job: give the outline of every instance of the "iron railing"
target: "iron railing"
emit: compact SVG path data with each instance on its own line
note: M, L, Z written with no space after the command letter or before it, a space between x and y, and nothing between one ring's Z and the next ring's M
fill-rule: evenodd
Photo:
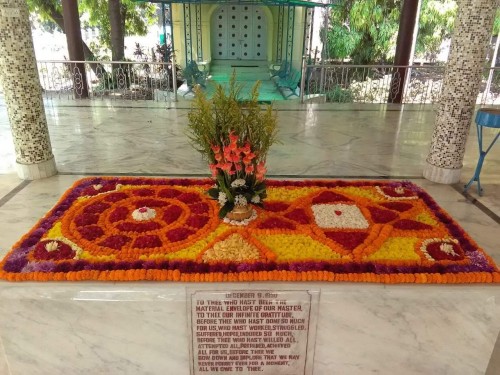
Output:
M157 62L97 61L37 61L40 82L42 86L44 97L48 98L69 99L83 98L88 91L88 98L170 101L176 101L177 79L171 79L176 76L176 68L174 63ZM86 80L83 79L82 67L84 67Z
M45 98L73 99L82 97L85 91L83 86L86 85L89 98L170 101L177 101L177 74L175 64L162 62L58 61L37 61L39 76ZM434 104L439 101L445 70L444 66L415 65L402 67L390 65L307 65L304 60L302 68L302 78L299 83L300 93L302 101L308 98L317 97L326 102L339 103L388 103L398 94L401 71L406 71L406 77L402 99L403 104ZM488 68L484 70L480 93L477 98L477 105L500 105L500 68ZM85 67L85 81L81 71L81 66Z
M348 103L385 103L392 102L397 95L400 88L401 72L406 70L406 79L403 87L402 104L436 104L439 100L444 76L445 66L415 65L411 66L375 65L309 65L303 64L303 78L301 82L301 96L302 100L315 96L322 97L325 102ZM486 105L500 105L500 68L489 68L484 70L480 93L477 98L477 104Z

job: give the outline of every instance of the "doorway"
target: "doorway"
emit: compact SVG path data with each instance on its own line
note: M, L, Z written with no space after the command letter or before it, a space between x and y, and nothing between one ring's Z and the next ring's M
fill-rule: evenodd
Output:
M211 23L212 29L212 59L225 60L267 60L267 19L262 7L253 5L238 5L226 4L218 7L213 14Z

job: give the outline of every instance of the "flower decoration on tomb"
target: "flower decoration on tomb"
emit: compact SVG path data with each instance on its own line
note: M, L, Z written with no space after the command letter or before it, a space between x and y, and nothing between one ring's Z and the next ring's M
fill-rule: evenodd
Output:
M500 282L500 274L495 264L459 226L419 187L408 182L366 181L285 181L267 180L265 201L252 206L255 216L241 225L230 225L229 219L220 220L218 213L227 200L209 197L205 192L215 187L212 179L187 179L115 178L102 177L79 180L31 232L22 238L0 264L0 276L9 280L149 280L206 281L293 280L395 282ZM249 181L244 178L234 178L224 188L243 189ZM233 195L235 206L248 198L242 193ZM93 185L102 185L101 189L95 190Z
M219 217L227 223L245 225L257 217L257 213L250 205L262 206L263 202L266 197L266 188L265 177L267 172L266 163L267 154L271 145L276 142L277 128L276 116L270 105L263 111L258 102L259 81L253 87L251 98L246 101L239 100L238 96L241 89L236 83L234 73L226 92L225 88L219 85L211 101L208 100L203 92L199 87L195 89L195 98L193 108L188 116L189 137L194 147L207 161L215 185L208 190L208 195L219 203Z

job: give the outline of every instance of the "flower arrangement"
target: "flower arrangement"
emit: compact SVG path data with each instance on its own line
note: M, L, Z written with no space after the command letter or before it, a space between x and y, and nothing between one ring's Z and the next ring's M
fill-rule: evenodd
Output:
M227 91L219 84L216 89L212 100L208 100L205 94L199 87L194 88L195 97L192 109L188 115L188 136L195 149L208 161L212 176L215 180L215 185L207 191L211 198L218 200L220 206L219 217L224 218L233 211L241 210L252 204L261 205L266 196L265 176L267 171L266 166L266 159L270 146L277 141L277 118L270 104L263 110L258 102L258 98L260 82L256 82L251 91L251 100L243 101L238 99L241 88L236 82L236 77L233 72ZM234 220L249 219L256 214L251 210L247 210L247 216L243 209L243 215Z
M12 281L112 280L121 281L144 280L167 280L189 282L280 281L334 281L400 283L500 283L500 272L494 262L432 198L419 187L408 182L320 180L308 181L267 180L268 196L264 210L259 210L259 217L244 227L231 227L220 222L216 214L220 206L204 194L214 182L209 179L175 179L116 177L90 177L76 182L30 232L23 236L0 263L0 278Z

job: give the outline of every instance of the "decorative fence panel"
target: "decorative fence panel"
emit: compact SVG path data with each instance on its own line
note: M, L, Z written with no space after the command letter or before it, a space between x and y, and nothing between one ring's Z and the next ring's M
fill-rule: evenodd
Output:
M387 65L304 65L305 75L303 91L305 96L316 95L323 96L325 101L340 103L388 103L394 98L398 92L402 68L406 70L406 76L403 99L403 104L436 104L439 100L443 81L445 66L406 66L402 67ZM489 68L484 71L480 94L477 99L477 104L486 105L500 105L500 68Z
M46 98L75 99L82 97L83 87L82 73L79 68L78 63L84 63L88 89L89 98L170 101L175 101L176 83L172 78L175 74L175 68L172 63L150 62L113 62L105 61L85 62L63 61L37 61L40 81Z
M403 100L403 104L436 104L439 100L445 70L445 66L418 65L401 67L390 65L303 65L303 78L300 82L301 95L304 99L318 96L327 102L338 103L388 103L395 97L400 86L401 71L406 71ZM63 61L38 61L38 70L45 97L50 98L73 99L82 97L82 74L76 63L84 63L89 95L91 99L114 99L175 101L177 96L177 73L174 64L159 62L111 62L107 61L85 62ZM480 93L477 98L477 105L500 105L500 68L488 68L484 70Z

